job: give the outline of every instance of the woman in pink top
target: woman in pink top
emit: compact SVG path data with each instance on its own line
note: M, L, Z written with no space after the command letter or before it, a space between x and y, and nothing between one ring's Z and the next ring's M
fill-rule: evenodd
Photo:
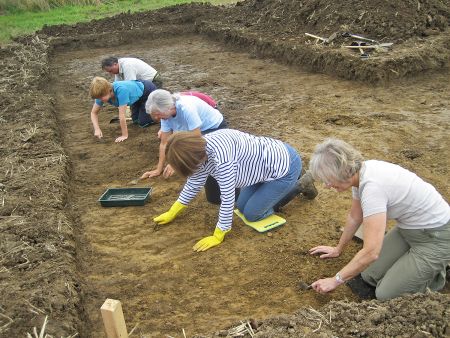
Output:
M212 107L216 109L217 109L217 104L215 100L211 97L203 93L195 91L183 91L185 92L180 92L181 95L187 95L194 96L200 99L205 102Z

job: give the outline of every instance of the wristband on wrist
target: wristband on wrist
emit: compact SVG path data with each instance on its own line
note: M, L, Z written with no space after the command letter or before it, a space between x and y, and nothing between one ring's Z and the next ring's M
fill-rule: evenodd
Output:
M335 279L339 285L344 284L345 282L342 278L339 272L335 275Z

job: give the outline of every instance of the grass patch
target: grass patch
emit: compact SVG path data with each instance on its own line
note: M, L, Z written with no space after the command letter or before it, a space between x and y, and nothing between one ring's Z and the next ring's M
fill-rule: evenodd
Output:
M35 32L40 29L45 25L70 24L89 21L115 15L124 12L134 12L152 10L168 6L185 3L198 2L208 2L212 4L227 4L234 3L238 0L211 0L209 1L169 0L63 0L0 0L0 8L5 5L3 14L0 15L0 44L8 43L14 37ZM14 3L17 6L6 9L6 2ZM45 7L41 10L37 3ZM28 7L21 8L19 7L28 4Z
M24 11L41 11L50 10L51 8L55 8L70 5L98 5L107 1L103 0L0 0L0 13L10 13Z

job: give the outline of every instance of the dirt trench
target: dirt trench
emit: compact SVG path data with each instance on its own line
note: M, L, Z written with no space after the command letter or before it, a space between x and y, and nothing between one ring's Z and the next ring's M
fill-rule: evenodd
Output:
M290 1L250 1L228 8L199 5L176 6L158 11L123 15L83 24L51 27L1 48L0 109L0 337L21 337L41 327L47 315L47 333L60 337L104 337L99 308L106 297L121 299L129 331L138 324L134 334L143 337L182 336L182 328L189 335L223 336L242 319L253 318L259 324L257 337L387 337L444 337L449 335L449 285L440 293L404 297L388 302L359 302L346 286L326 296L298 289L299 280L309 281L336 273L361 246L355 241L340 259L324 261L305 254L312 245L336 243L351 199L350 194L336 194L320 187L316 201L295 200L282 210L288 224L264 236L234 220L233 230L222 245L199 255L190 249L197 240L211 233L217 218L217 207L207 204L202 193L190 206L187 213L171 224L155 230L151 219L171 206L184 182L177 178L149 182L154 189L151 201L145 207L123 208L101 208L97 199L107 187L122 186L157 163L156 126L145 129L130 126L130 137L124 144L113 144L119 126L107 123L116 111L108 108L100 115L105 141L99 142L93 137L89 117L92 102L87 93L93 75L104 75L99 68L100 58L113 54L139 56L162 72L168 90L198 89L213 96L233 128L281 139L295 146L302 154L305 166L315 145L327 137L339 137L357 146L367 158L383 159L400 164L432 183L448 201L450 194L448 182L449 116L449 31L441 17L448 18L449 9L437 0L422 1L419 9L407 5L399 19L416 27L405 34L402 22L389 19L404 3L377 2L379 10L366 27L359 19L362 10L353 11L355 2L339 2L341 14L332 22L323 19L338 8L320 5L321 0ZM384 42L393 28L398 45L390 52L364 60L335 46L314 45L305 41L304 31L326 34L351 19L352 29L369 34L374 28ZM277 13L288 13L282 25ZM337 79L360 79L356 82Z
M89 114L92 102L87 95L90 79L96 75L106 76L99 68L100 59L109 55L135 55L150 63L163 74L166 88L175 91L194 88L214 96L231 127L253 133L278 138L293 145L301 152L306 166L315 144L330 136L340 137L359 147L368 158L379 158L399 163L432 182L445 196L449 196L447 181L448 159L444 156L448 143L448 74L435 75L386 87L373 87L316 74L312 74L265 59L256 59L250 55L196 35L188 34L183 36L161 37L137 45L122 45L113 48L67 49L54 55L50 72L53 76L48 89L53 95L63 137L63 146L71 160L70 209L76 220L78 237L77 253L80 270L85 282L82 290L86 319L81 336L99 337L104 334L99 308L106 298L121 299L129 329L138 324L137 332L145 337L180 336L182 329L191 334L217 331L244 318L264 319L282 313L292 313L300 307L322 307L332 300L358 301L348 288L342 287L327 296L298 289L299 280L313 281L319 277L333 275L361 246L355 241L340 259L325 261L307 255L306 251L316 244L336 243L351 198L349 194L337 194L319 187L320 193L314 202L297 199L285 207L282 213L288 223L269 235L255 232L235 219L232 232L221 246L201 254L194 253L191 248L196 241L214 230L218 207L207 204L202 193L184 215L171 224L155 230L151 219L168 208L177 197L183 183L180 179L154 179L147 183L153 187L152 199L145 207L102 208L96 200L107 187L120 187L157 163L157 126L143 129L130 125L130 138L122 144L113 144L120 127L108 121L117 111L105 108L100 117L104 140L100 142L93 137Z

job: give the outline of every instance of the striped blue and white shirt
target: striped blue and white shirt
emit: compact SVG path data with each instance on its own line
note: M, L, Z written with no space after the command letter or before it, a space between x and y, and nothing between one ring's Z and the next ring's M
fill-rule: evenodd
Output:
M266 137L259 137L232 129L223 129L218 131L205 135L207 159L194 174L189 177L180 194L178 201L184 205L188 204L198 193L204 185L209 174L216 179L220 188L221 196L221 203L217 225L223 232L231 229L235 197L235 188L241 188L263 182L279 179L288 173L290 162L289 153L282 141Z

